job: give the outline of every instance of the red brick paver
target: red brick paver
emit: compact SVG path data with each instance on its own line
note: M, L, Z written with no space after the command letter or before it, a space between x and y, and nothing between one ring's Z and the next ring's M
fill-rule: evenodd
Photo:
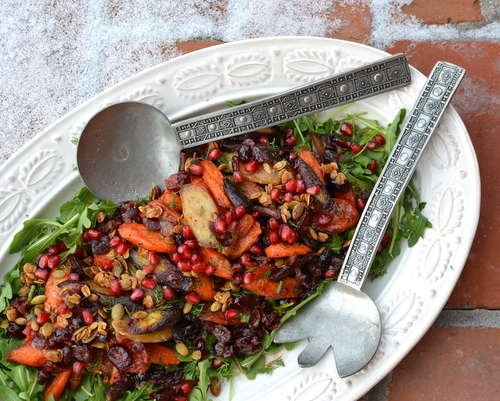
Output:
M481 11L481 7L478 0L415 0L410 5L402 6L402 11L408 15L414 16L420 19L426 24L444 24L468 22L483 22L485 19Z

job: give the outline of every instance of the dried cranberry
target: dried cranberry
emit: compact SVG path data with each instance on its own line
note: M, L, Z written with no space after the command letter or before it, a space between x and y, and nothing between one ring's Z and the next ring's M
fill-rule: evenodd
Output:
M131 365L133 361L132 357L126 348L120 345L113 345L109 350L107 355L112 364L120 371L121 371Z
M178 173L172 174L169 178L165 179L165 185L166 189L172 192L176 192L180 190L182 186L191 182L191 177L188 173L183 171L179 171Z

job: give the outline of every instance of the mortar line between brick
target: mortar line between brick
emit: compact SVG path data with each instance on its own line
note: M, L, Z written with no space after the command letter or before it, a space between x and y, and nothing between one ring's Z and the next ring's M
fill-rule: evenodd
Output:
M436 320L433 325L436 326L469 327L484 328L500 328L500 310L482 309L473 309L469 310L457 309L447 309L442 311Z

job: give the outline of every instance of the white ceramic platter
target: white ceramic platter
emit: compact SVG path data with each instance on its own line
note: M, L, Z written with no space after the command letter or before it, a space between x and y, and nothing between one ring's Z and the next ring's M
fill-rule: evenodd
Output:
M76 170L76 147L74 143L88 119L105 105L122 100L136 100L149 103L159 108L174 122L184 118L222 108L225 101L254 100L388 56L385 52L362 45L333 39L298 37L283 37L251 40L212 47L177 58L136 75L109 89L66 115L43 131L21 149L0 168L0 259L2 275L16 263L17 255L8 255L9 242L27 217L57 217L59 206L83 185ZM450 106L422 158L412 182L427 206L424 211L434 225L414 248L404 248L401 256L392 262L387 276L366 284L364 290L373 298L381 313L383 328L381 344L373 360L361 372L341 380L336 372L331 351L315 368L301 369L297 367L296 357L305 344L298 344L294 351L282 353L286 366L253 381L238 376L234 381L233 401L266 400L300 401L305 400L356 400L367 392L395 367L429 329L450 295L466 261L478 222L480 185L477 161L468 133L456 111ZM411 86L357 103L349 111L368 111L368 117L377 119L386 126L401 108L411 109L426 78L413 68ZM229 400L229 386L225 386L219 400Z

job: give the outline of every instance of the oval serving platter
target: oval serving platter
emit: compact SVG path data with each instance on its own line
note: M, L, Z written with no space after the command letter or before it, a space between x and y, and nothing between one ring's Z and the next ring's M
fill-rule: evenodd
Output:
M89 118L103 107L116 101L131 100L146 102L159 108L174 122L225 107L225 101L250 101L281 92L286 89L326 77L387 56L385 52L364 45L333 39L302 37L282 37L248 40L215 46L179 57L137 74L105 91L61 118L32 139L0 167L0 267L2 276L16 263L17 255L8 255L9 243L26 218L41 217L56 218L60 206L84 185L76 169L76 141ZM433 225L415 247L403 247L401 255L390 264L387 276L365 284L364 290L376 303L381 313L383 329L380 347L372 361L355 375L342 379L337 375L332 352L328 353L316 367L305 369L298 368L296 358L305 345L300 343L293 350L280 352L286 366L251 382L241 375L233 380L232 401L264 400L356 400L383 379L416 344L431 326L450 296L466 261L478 223L480 199L479 169L473 147L463 122L453 107L449 107L422 158L412 182L426 206L424 212ZM367 116L387 125L401 108L411 109L426 78L412 67L412 85L359 102L341 113L367 111ZM217 399L226 400L231 396L228 384Z

